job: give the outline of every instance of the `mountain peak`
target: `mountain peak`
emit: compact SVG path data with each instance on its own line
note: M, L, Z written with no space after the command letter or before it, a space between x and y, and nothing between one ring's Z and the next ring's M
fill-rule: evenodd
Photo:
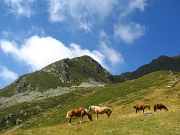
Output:
M6 90L9 96L11 96L16 93L27 91L39 91L41 92L46 91L50 89L56 89L58 86L63 87L79 86L81 83L85 82L89 82L89 79L95 81L105 83L110 83L114 82L113 76L96 61L92 58L86 55L85 56L77 57L72 59L66 58L55 62L45 67L38 71L28 74L21 76L13 83L1 90L0 94L2 94L6 88Z

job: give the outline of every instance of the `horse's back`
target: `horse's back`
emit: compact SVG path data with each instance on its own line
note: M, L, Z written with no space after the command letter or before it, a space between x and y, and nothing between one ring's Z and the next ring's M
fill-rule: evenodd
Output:
M79 108L75 109L71 109L71 110L67 112L66 118L69 118L74 116L78 117L84 114L85 114L85 109L83 108Z
M168 108L163 104L154 104L154 110L160 109L164 109L168 111Z
M99 107L95 108L95 111L101 114L108 112L112 112L112 109L108 107Z

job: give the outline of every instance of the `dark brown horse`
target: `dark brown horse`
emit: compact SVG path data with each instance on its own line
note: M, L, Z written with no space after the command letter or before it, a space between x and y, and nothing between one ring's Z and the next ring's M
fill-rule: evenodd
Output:
M84 116L87 115L90 121L92 121L92 116L90 112L88 112L90 111L84 108L79 108L77 109L73 109L67 112L66 118L68 118L68 125L72 124L71 123L71 120L73 116L80 117L81 117L80 119L80 123L81 125Z
M108 118L109 118L112 112L112 109L109 107L105 107L93 106L89 106L89 111L93 110L96 114L96 120L98 120L98 114L105 114L103 113L107 114Z
M165 105L161 104L154 104L154 112L158 109L163 110L161 109L166 109L164 110L168 111L168 109Z
M137 105L132 107L137 110L136 111L137 114L137 111L142 110L143 110L143 114L146 107L147 108L150 110L150 105L141 104L143 105Z

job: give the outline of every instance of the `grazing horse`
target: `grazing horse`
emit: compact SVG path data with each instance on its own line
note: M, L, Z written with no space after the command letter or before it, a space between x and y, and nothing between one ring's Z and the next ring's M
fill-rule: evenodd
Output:
M143 110L143 114L146 107L147 108L150 110L150 105L141 104L143 105L137 105L132 107L137 110L136 111L137 114L137 111L142 110Z
M161 104L154 104L154 113L157 109L161 109L159 110L164 109L167 111L168 111L168 109L165 105Z
M84 116L87 115L90 121L92 121L92 116L90 112L88 112L90 111L84 108L79 108L77 109L71 109L71 110L67 112L66 118L68 118L68 125L72 124L71 123L71 120L73 116L80 117L82 117L80 119L80 123L81 125Z
M93 110L96 114L96 120L98 120L98 114L102 114L106 113L108 115L108 119L109 118L112 112L112 109L108 107L104 107L94 106L90 106L89 109L89 111Z

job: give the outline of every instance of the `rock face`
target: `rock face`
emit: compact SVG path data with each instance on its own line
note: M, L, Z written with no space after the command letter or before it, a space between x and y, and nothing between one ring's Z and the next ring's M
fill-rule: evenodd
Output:
M32 91L27 91L18 93L9 98L3 97L0 98L0 108L3 108L8 107L14 105L18 103L27 102L41 100L43 99L52 97L64 94L70 91L76 90L74 89L76 88L60 87L59 86L55 89L50 89L44 92Z
M114 80L112 75L97 62L95 60L88 56L81 56L83 57L79 57L72 59L67 58L60 61L54 63L42 69L41 71L48 73L50 75L58 77L60 82L66 84L74 84L79 81L80 81L80 78L86 78L86 80L90 77L92 77L100 81L111 82L115 81ZM102 77L97 77L100 75ZM82 77L83 76L85 77ZM101 80L102 79L104 80Z
M67 58L52 64L42 69L43 72L46 72L50 75L58 77L61 82L64 83L68 83L72 84L76 83L77 79L77 78L70 69L71 67L75 67L75 66L72 61L68 58Z

